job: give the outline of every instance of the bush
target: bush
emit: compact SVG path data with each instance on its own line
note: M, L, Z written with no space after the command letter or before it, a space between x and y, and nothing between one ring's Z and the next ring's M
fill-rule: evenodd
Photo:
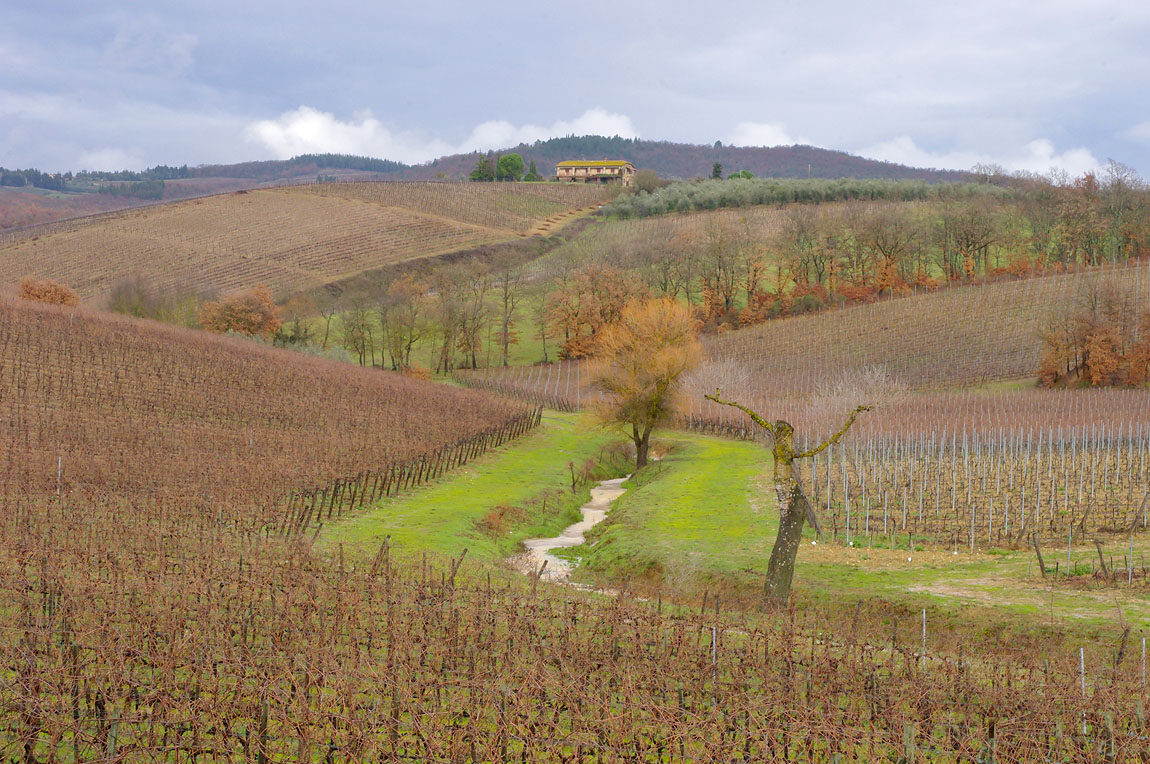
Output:
M147 318L190 327L197 326L200 307L198 298L191 288L182 288L161 292L144 276L136 274L121 279L112 286L108 299L108 307L111 311L141 318Z
M218 301L205 303L200 312L200 323L204 329L218 333L233 332L265 338L273 336L283 323L269 288L258 285L249 291L233 297Z
M70 288L55 281L47 279L43 280L38 280L28 277L19 282L19 298L47 304L71 306L78 306L80 301L75 292Z
M796 315L817 311L824 307L824 302L816 294L804 294L793 301L791 311Z
M407 376L418 379L427 381L431 379L432 375L430 369L418 364L411 364L402 372Z

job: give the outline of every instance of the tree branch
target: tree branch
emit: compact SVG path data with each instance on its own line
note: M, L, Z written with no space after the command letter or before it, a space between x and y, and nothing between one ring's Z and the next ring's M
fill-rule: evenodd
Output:
M806 458L816 455L830 446L838 443L851 427L860 413L872 409L871 405L858 405L850 414L846 422L841 429L817 447L813 449L795 454L793 458Z
M753 411L739 403L732 401L724 400L718 397L720 392L717 388L715 394L711 395L710 394L703 396L707 399L719 404L734 407L746 413L753 421L772 435L775 436L776 432L774 425L769 423Z

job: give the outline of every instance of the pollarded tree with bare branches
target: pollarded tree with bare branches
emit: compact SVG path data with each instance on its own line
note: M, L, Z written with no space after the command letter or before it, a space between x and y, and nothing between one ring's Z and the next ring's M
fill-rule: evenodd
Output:
M794 473L794 460L812 457L840 441L848 431L860 413L871 410L870 405L859 405L852 410L845 424L836 432L816 447L800 451L794 444L794 428L784 420L769 422L749 408L737 402L720 398L717 389L715 393L704 397L718 404L734 407L744 412L771 437L773 442L774 480L780 515L779 529L768 565L766 592L768 600L783 604L789 596L803 525L807 520L821 534L815 514Z

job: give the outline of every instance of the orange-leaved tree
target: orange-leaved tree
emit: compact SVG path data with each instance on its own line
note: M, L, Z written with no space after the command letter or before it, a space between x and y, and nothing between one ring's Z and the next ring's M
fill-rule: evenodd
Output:
M208 331L223 333L230 331L266 338L271 337L280 328L282 321L270 290L262 285L258 285L247 291L228 298L206 303L202 306L200 313L200 325Z
M608 266L592 264L573 272L562 286L548 297L546 318L553 331L553 335L562 337L560 359L578 359L595 354L598 333L602 327L618 320L625 306L632 300L644 294L644 286L634 274Z
M79 299L75 292L68 287L55 281L47 279L39 280L27 276L19 282L19 298L47 304L74 306L79 305Z
M676 396L683 375L697 364L702 350L697 338L698 323L691 309L667 297L626 305L617 321L602 328L597 335L593 385L605 394L599 404L599 413L603 421L621 426L627 430L635 446L637 470L647 464L650 436L655 427L669 420L674 411Z

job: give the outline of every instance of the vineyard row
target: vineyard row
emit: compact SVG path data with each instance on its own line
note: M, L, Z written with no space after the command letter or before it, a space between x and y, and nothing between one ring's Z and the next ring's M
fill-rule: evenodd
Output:
M543 407L537 407L532 410L513 417L497 425L439 447L405 462L395 463L375 471L364 471L353 477L335 481L331 486L293 494L288 501L281 525L281 535L291 536L305 533L313 523L320 524L326 519L338 518L345 511L429 482L538 427L541 421Z

